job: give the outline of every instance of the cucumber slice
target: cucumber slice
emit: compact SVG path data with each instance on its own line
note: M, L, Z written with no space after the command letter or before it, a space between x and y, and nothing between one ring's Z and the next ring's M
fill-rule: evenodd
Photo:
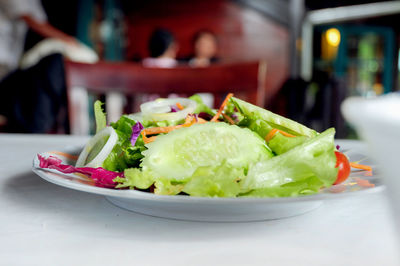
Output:
M187 178L191 177L198 167L217 167L225 163L231 167L247 169L250 163L271 158L273 154L265 143L263 139L249 129L223 123L209 123L205 124L199 124L186 128L177 129L165 135L161 135L153 142L146 145L148 149L142 153L144 156L142 163L143 170L151 170L157 176L163 177L172 180L183 181Z

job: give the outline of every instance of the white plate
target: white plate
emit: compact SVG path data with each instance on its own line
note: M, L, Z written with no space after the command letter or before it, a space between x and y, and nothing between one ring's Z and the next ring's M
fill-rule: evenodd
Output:
M373 175L368 175L366 171L359 171L351 174L350 178L343 184L331 187L315 195L287 198L225 198L195 197L179 195L175 196L165 196L133 190L119 190L97 187L86 179L74 174L63 174L55 170L38 168L39 160L35 157L32 170L42 178L52 183L69 188L95 194L104 195L112 203L122 208L143 214L160 217L184 220L219 222L238 222L276 219L303 214L316 208L322 204L323 200L336 199L380 191L384 188L380 178L376 173L375 166ZM349 157L351 161L357 161L366 158L367 151L364 144L357 141L341 140L336 142ZM366 180L375 185L374 187L362 187L357 184L357 177ZM367 158L363 163L373 165ZM42 155L47 156L51 153L42 153ZM57 156L65 161L68 159Z

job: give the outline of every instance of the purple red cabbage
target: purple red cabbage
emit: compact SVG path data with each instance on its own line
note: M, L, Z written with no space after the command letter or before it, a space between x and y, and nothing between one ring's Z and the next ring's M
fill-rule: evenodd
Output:
M336 148L339 152L340 146L340 145L336 145Z
M239 120L238 116L234 113L230 115L232 116L231 117L236 124L237 122L238 124Z
M171 111L169 112L177 112L178 111L177 107L173 106L170 106Z
M140 134L144 127L143 126L140 122L137 122L132 128L132 134L130 140L130 141L133 147L134 145L135 147L135 144L137 140L137 139L140 135Z
M85 175L89 177L95 181L95 185L100 187L111 188L115 188L117 184L112 180L118 177L124 177L124 173L109 171L101 167L96 168L88 167L75 167L71 165L62 164L62 160L54 156L50 156L46 158L38 154L39 163L39 167L42 168L54 169L58 171L66 174L75 173L80 173Z
M194 117L196 122L198 122L198 116L199 115L195 114L189 113L191 114L187 114L189 115L187 116Z

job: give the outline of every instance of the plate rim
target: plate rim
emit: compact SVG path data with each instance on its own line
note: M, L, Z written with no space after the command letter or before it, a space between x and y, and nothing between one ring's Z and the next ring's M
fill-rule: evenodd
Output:
M135 190L125 189L127 190L118 190L86 185L69 181L64 178L52 178L51 175L59 176L66 175L62 173L56 173L48 170L32 167L32 171L43 179L51 183L67 188L80 191L104 196L109 197L113 197L136 200L156 201L158 202L193 203L197 202L206 203L218 203L222 204L237 203L286 203L293 202L316 201L338 199L379 192L385 190L385 185L376 186L372 188L346 193L323 193L294 197L224 197L202 197L179 195L159 195L152 193Z

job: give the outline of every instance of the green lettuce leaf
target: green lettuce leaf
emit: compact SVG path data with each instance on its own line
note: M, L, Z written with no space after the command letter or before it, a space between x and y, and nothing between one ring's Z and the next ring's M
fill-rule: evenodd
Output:
M142 189L146 189L150 187L154 182L155 180L153 176L150 172L144 172L137 168L129 168L124 170L124 178L118 177L113 180L115 182L120 183L115 187L118 188L125 188L136 189L134 188Z
M146 150L141 134L136 141L135 146L131 146L130 138L132 134L132 126L136 124L134 120L125 115L124 115L116 122L110 124L115 130L118 136L118 140L112 151L104 162L103 165L104 168L110 171L116 171L121 172L128 168L134 167L138 167L142 158L143 158L142 151Z
M253 190L247 193L243 193L238 196L247 197L291 197L309 195L313 194L318 193L320 189L323 185L323 183L318 177L312 176L314 177L307 178L296 182L292 182L284 184L280 186L267 187Z
M198 114L198 113L202 112L210 114L212 116L216 115L215 114L215 112L205 104L204 103L202 99L198 94L194 94L194 95L188 98L192 100L197 102L197 106L194 112L194 113Z
M287 137L278 132L277 132L273 138L268 142L268 145L275 154L279 155L284 153L301 144L307 141L310 138L303 136L291 137Z
M184 192L192 196L211 197L234 197L240 193L239 181L244 177L244 173L243 169L233 168L225 164L220 165L222 166L212 168L210 167L199 167L193 174L188 182L184 185L183 192Z
M142 126L143 124L144 128L153 127L163 127L172 126L185 123L183 122L186 120L184 119L180 120L176 120L172 121L164 120L166 121L156 121L146 120L142 120Z
M292 196L301 195L305 190L309 193L317 192L321 186L330 187L336 179L338 170L335 168L336 162L334 139L335 130L331 128L282 154L274 157L269 160L259 162L250 167L247 177L243 179L240 183L242 191L246 195L268 196L272 195L277 196Z
M176 195L183 191L182 190L184 186L185 185L181 182L172 181L169 179L161 177L162 178L157 178L155 182L155 188L154 193L158 195Z
M253 119L245 117L245 118L240 121L239 126L246 127L255 132L259 135L264 139L273 128L270 124L265 121L261 119L258 119L254 117Z
M244 119L240 121L239 126L244 126L249 128L259 134L263 138L274 128L279 129L294 135L298 136L302 136L313 137L317 135L317 132L301 124L289 119L276 114L252 104L246 102L237 98L233 97L230 100L230 104L234 104L237 109L244 115Z
M101 101L97 100L94 104L94 110L96 125L96 133L97 133L101 130L106 127L106 116L104 112L102 107L103 103Z

